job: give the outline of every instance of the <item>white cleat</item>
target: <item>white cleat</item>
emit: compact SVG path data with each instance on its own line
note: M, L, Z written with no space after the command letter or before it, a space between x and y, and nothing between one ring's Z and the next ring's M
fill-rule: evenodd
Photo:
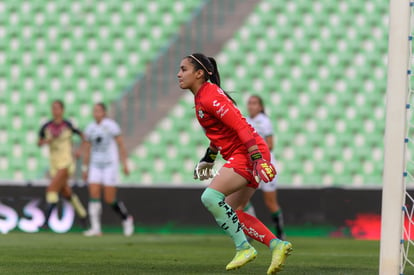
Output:
M122 222L123 230L124 235L127 236L131 236L134 232L134 221L132 216L131 215L127 217L127 219Z
M88 230L83 232L83 235L87 237L102 236L102 232L98 230L90 229Z

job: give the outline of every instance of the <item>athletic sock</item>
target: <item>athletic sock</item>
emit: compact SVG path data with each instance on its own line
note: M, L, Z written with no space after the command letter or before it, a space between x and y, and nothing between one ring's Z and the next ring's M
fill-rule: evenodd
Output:
M127 209L122 201L116 201L111 204L113 210L118 214L119 214L122 219L122 220L126 220L128 218L129 214Z
M255 209L252 203L251 204L250 200L246 206L243 211L246 213L250 214L252 216L256 217Z
M275 224L275 228L276 236L280 239L282 239L284 234L283 229L284 224L283 217L281 209L279 209L279 210L273 213L272 212L271 218L272 216L272 220Z
M246 213L241 210L237 210L236 212L242 226L244 233L250 237L270 247L270 244L273 239L277 239L275 235L259 220L257 218Z
M53 210L57 205L59 198L59 196L57 192L46 192L46 200L47 204L45 214L45 220L44 225L47 225L50 217Z
M77 214L80 218L86 218L87 214L87 213L82 203L78 197L75 193L72 193L71 198L70 196L70 201L75 210Z
M204 205L214 217L218 225L232 238L237 250L247 249L251 246L247 241L246 237L243 232L242 227L237 216L235 212L224 200L225 196L222 193L211 188L206 188L201 197L201 200Z
M88 204L89 218L91 226L91 229L98 232L101 232L101 225L100 218L102 210L102 206L100 200L92 200L94 199L90 200Z

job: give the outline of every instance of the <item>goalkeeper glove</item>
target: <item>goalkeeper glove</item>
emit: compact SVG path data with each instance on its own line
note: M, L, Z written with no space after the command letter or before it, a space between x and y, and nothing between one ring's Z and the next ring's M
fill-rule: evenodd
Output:
M252 161L253 169L253 175L257 183L258 183L262 180L266 183L267 183L273 180L277 173L277 172L272 163L262 158L262 155L258 149L249 152L250 161L251 160Z
M207 180L205 179L213 178L214 176L213 170L214 162L218 153L213 151L209 148L206 151L205 155L203 157L196 166L194 170L194 179Z

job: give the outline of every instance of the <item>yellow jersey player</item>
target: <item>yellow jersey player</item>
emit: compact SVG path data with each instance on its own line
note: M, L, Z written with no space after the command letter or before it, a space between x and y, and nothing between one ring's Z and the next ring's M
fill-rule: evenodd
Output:
M75 169L75 165L72 153L72 136L77 133L83 140L83 134L68 121L63 118L64 112L64 103L59 100L55 100L52 104L52 113L53 119L45 123L41 128L39 134L38 146L49 145L50 161L50 175L51 181L46 191L46 197L47 207L45 215L45 221L43 227L47 228L49 219L52 212L59 200L59 194L71 202L82 223L85 224L87 215L86 211L79 199L77 195L73 193L68 183L68 179L73 173Z

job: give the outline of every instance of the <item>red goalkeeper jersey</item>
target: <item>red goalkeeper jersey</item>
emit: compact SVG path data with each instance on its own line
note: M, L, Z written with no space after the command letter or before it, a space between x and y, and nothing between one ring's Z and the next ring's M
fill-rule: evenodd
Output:
M211 142L211 145L219 150L224 159L227 160L233 153L248 153L247 149L255 144L267 147L265 142L256 132L252 126L248 123L239 110L217 85L207 82L199 90L195 97L195 109L197 118L200 124L204 129L207 136Z

